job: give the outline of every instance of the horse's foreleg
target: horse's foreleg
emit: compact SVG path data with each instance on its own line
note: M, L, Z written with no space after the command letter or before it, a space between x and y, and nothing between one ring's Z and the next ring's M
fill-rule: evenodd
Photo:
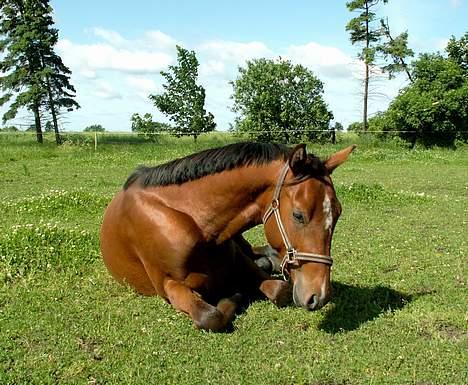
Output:
M250 244L241 234L240 234L232 238L238 247L246 256L255 261L256 264L264 271L269 274L273 272L280 272L280 267L281 261L278 252L269 245L268 244L263 246L253 247Z
M198 328L207 330L218 331L225 329L233 318L240 298L239 293L230 298L225 298L219 301L216 307L209 304L202 299L200 295L192 290L183 283L167 278L164 283L164 287L168 300L176 309L189 315L192 319Z
M250 256L245 254L241 248L237 248L237 253L239 266L238 267L238 274L243 277L243 283L247 291L258 290L269 299L278 306L284 306L291 301L291 289L289 283L281 280L272 279L270 275L265 272L262 268L258 266L257 261L253 261Z
M281 260L279 255L277 251L267 244L267 245L252 248L253 252L256 257L254 259L256 264L263 270L268 272L272 272L281 273Z

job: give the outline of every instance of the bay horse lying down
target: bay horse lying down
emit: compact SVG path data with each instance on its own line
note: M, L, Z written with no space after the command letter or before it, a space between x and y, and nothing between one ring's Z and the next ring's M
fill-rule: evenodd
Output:
M331 241L334 228L341 211L330 176L333 170L347 159L355 146L351 146L334 154L324 161L306 152L305 144L293 148L271 143L239 143L204 151L154 167L140 167L129 177L124 186L107 207L102 224L100 241L103 259L110 273L119 281L129 285L143 295L161 295L177 309L189 315L197 327L209 330L222 330L231 322L241 297L261 293L280 307L290 300L291 292L295 304L309 310L319 309L327 303L330 297ZM252 261L257 257L241 233L263 222L266 239L273 249L282 256L281 269L290 282L272 278Z

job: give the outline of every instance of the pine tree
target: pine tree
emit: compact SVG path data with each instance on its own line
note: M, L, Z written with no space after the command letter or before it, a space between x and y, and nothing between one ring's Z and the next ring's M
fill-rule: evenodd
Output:
M1 36L0 45L0 52L6 53L4 57L0 62L0 71L2 75L0 78L0 88L4 93L0 99L0 105L4 105L7 102L15 95L16 97L3 117L3 122L14 118L17 114L20 108L25 107L34 113L37 142L42 143L42 133L40 117L40 110L41 102L44 96L40 81L37 75L39 68L37 57L29 42L33 38L27 34L27 30L23 20L26 12L23 1L14 1L2 0L0 12L0 32Z
M391 33L388 20L380 19L382 34L385 40L382 44L377 47L378 51L383 54L385 59L391 58L392 61L382 67L383 71L388 73L390 79L394 77L396 73L404 71L411 83L414 81L408 64L406 58L414 56L414 52L408 46L408 31L404 32L397 36L393 37Z
M70 83L70 71L63 63L60 57L55 53L54 48L58 40L58 31L53 26L52 9L49 4L49 0L1 0L0 18L0 33L3 37L0 41L0 52L7 52L4 58L0 63L0 71L4 74L0 79L0 89L6 93L0 99L1 106L15 96L15 100L3 117L4 121L14 118L20 108L24 107L33 112L35 117L35 124L38 142L42 142L42 133L40 115L41 107L51 114L57 144L61 143L58 126L58 117L60 109L65 108L68 112L80 106L74 99L75 95L75 89Z
M364 63L365 67L364 86L363 117L363 125L365 132L368 127L368 120L367 122L370 73L370 68L375 61L375 57L377 49L377 45L382 35L382 31L380 27L374 25L377 19L374 10L377 5L382 2L386 4L388 0L354 0L346 3L348 10L352 12L356 11L360 13L358 16L350 20L345 29L350 32L350 38L352 45L357 43L365 45L358 56Z

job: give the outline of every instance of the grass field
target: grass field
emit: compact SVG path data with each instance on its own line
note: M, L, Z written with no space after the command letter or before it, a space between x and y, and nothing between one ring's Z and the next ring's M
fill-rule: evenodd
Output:
M0 343L0 384L353 384L468 384L468 294L467 290L468 146L452 150L408 150L394 143L384 145L361 139L359 148L347 163L335 172L334 179L344 210L334 236L333 300L319 312L309 312L293 307L278 309L267 301L255 302L235 319L233 332L209 333L196 330L188 318L178 313L161 299L140 296L111 280L99 257L98 229L106 205L134 167L142 163L154 165L201 149L226 143L226 137L213 135L194 143L189 139L161 139L159 143L103 143L95 150L91 140L70 141L58 148L51 143L39 147L29 138L0 136ZM323 157L353 140L346 138L337 146L309 144L309 149ZM263 242L261 227L250 231L247 236L255 245Z

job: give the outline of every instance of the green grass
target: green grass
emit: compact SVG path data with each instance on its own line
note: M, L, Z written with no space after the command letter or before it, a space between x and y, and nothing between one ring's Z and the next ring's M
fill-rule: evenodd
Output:
M468 384L468 322L467 267L468 147L410 151L394 142L383 144L370 140L346 137L337 146L309 144L311 150L324 156L356 140L360 146L347 163L335 171L334 180L344 211L334 235L333 301L319 312L307 312L295 307L279 309L267 301L255 302L235 319L233 332L217 334L195 330L189 318L178 313L160 298L140 296L114 282L99 259L98 232L104 208L136 164L155 164L235 139L220 135L200 137L196 145L189 137L178 140L162 137L155 145L139 140L125 141L119 137L102 139L95 152L93 140L70 137L65 145L58 148L49 141L42 147L22 136L0 136L0 213L0 384L421 384ZM255 228L246 235L255 245L263 243L262 228Z

